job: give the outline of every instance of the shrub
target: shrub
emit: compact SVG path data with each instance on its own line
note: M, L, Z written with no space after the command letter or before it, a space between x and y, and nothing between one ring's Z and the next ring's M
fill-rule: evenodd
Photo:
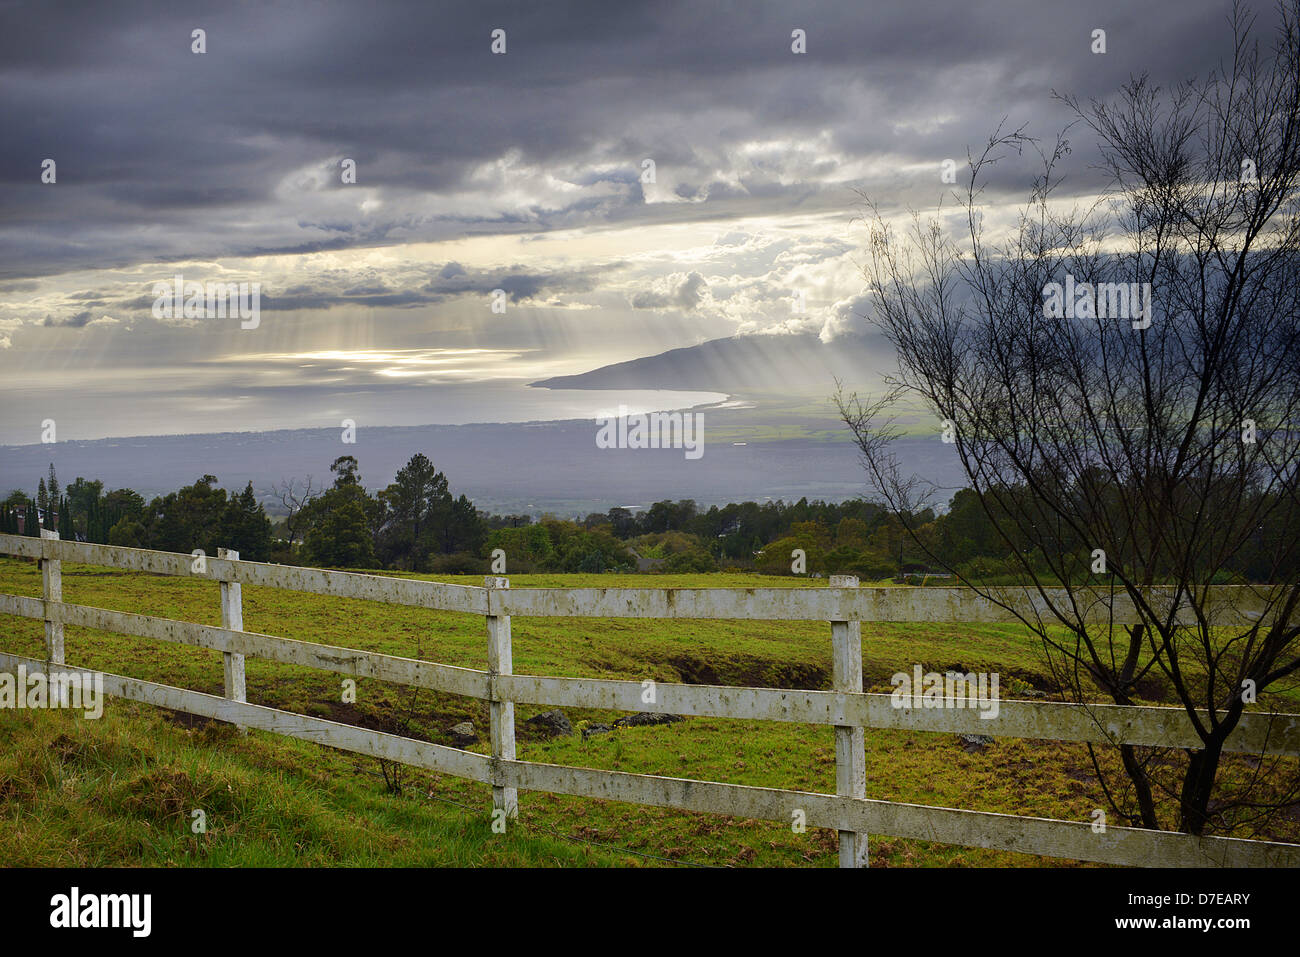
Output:
M702 549L698 548L672 555L662 566L662 571L676 573L714 572L719 570L718 561L711 555Z
M437 574L486 574L490 567L490 563L470 552L457 552L450 554L432 556L428 562L429 572Z

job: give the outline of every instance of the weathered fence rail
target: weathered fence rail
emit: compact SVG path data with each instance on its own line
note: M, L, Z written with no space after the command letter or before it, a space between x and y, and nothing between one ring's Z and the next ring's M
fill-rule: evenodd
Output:
M869 834L1134 866L1300 866L1300 845L1114 827L1097 832L1090 823L1017 816L865 799L864 727L1086 742L1195 748L1200 743L1183 709L1001 700L996 719L981 718L978 709L895 707L889 695L862 692L860 621L1016 621L1015 615L962 589L856 589L856 579L832 579L832 587L807 589L511 589L506 579L490 578L478 587L248 562L225 550L215 558L61 541L48 532L40 539L0 534L0 553L38 559L42 568L43 598L0 594L0 614L45 621L45 659L0 653L0 668L93 673L64 663L63 629L67 624L221 651L225 665L225 698L110 673L102 677L109 694L491 784L494 810L514 817L520 790L543 791L789 823L798 810L809 824L839 830L841 866L865 866ZM512 616L747 618L774 620L823 620L831 623L833 691L795 690L657 683L653 702L644 701L642 682L512 674L511 623ZM513 705L528 704L803 723L835 727L838 784L834 795L559 766L516 760ZM487 622L489 668L485 671L243 631L241 585L247 584L481 615ZM247 703L243 662L248 656L486 700L490 710L490 756ZM211 580L221 583L222 627L79 605L62 601L62 561ZM1226 751L1300 756L1300 715L1248 713L1226 743ZM1215 589L1222 621L1259 619L1263 603L1255 589ZM1131 619L1132 606L1098 595L1090 613L1097 621ZM1031 616L1042 607L1024 599L1017 610Z

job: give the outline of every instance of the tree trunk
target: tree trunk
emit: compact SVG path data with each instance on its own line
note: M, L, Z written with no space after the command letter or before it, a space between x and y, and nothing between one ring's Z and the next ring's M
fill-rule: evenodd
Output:
M1127 774L1134 786L1135 794L1139 807L1143 827L1154 830L1160 829L1150 785L1145 771L1137 757L1135 746L1130 745L1120 745L1121 757Z
M1208 804L1212 795L1217 771L1222 753L1220 740L1215 740L1212 744L1191 754L1180 797L1180 830L1190 834L1201 835L1208 824Z

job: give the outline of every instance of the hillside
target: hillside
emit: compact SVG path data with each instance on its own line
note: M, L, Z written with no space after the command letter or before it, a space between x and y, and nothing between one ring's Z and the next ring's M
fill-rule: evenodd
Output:
M736 393L804 393L822 396L833 392L836 378L859 390L874 380L894 362L892 349L875 336L844 335L825 343L812 334L734 336L597 368L582 374L554 377L530 383L534 387L553 389L654 389L703 390Z

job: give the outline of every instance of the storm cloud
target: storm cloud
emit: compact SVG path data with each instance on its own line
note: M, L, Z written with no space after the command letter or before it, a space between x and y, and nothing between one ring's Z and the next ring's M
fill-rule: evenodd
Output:
M0 49L0 372L47 379L139 364L186 374L219 401L230 382L209 383L209 358L257 379L259 359L333 349L514 348L558 374L734 333L859 330L867 307L853 219L862 193L893 209L932 209L953 189L939 178L944 159L963 163L1004 122L1049 140L1072 119L1052 91L1105 100L1133 75L1147 73L1164 85L1213 68L1231 52L1223 0L1104 0L1086 5L1024 0L882 3L349 3L320 0L217 5L126 0L119 3L6 3ZM233 328L154 319L150 286L182 272L188 280L261 283L266 313L256 344ZM1013 157L994 169L985 198L993 204L1024 199L1032 166ZM1090 196L1100 187L1093 145L1074 130L1075 163L1062 195ZM511 312L495 317L487 300L504 289ZM1258 30L1267 32L1275 13L1258 4ZM505 30L506 53L492 52L492 31ZM1090 49L1095 29L1106 30L1106 53ZM26 378L23 399L39 406L38 387ZM792 52L793 31L806 34L806 53ZM41 181L47 160L54 161L54 183ZM86 433L115 434L109 422ZM201 29L206 52L192 51Z

